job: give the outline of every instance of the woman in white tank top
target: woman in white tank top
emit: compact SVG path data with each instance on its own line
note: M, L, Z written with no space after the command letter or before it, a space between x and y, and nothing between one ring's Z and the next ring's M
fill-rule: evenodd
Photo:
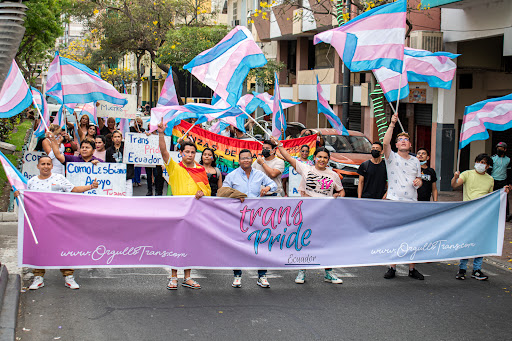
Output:
M45 138L42 143L43 150L52 160L53 166L52 173L56 174L60 174L65 176L65 168L63 164L56 158L51 146L49 139ZM62 142L62 137L60 136L61 128L60 126L52 123L49 127L50 132L59 137L58 141L59 145L59 151L64 155L65 148Z

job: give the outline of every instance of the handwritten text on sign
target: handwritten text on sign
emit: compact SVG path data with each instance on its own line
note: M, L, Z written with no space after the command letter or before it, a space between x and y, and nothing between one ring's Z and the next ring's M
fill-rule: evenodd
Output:
M99 184L99 188L85 192L85 194L113 196L126 196L126 164L108 163L100 163L96 166L90 163L75 163L71 162L66 164L66 177L73 185L78 186L90 185L95 179Z
M125 136L123 159L123 163L128 164L147 165L151 166L164 164L159 147L159 135L149 135L137 133L132 133L128 132ZM171 137L166 135L165 140L168 151L171 143Z
M41 152L35 152L37 151L29 152L27 150L24 154L23 159L22 174L28 179L32 178L40 173L38 169L37 168L38 161L40 157L45 153Z
M98 104L96 108L98 117L107 117L122 118L135 119L137 111L137 100L135 95L123 94L121 95L129 101L125 106L116 105L105 101L98 101Z
M288 191L288 196L291 197L300 197L299 186L302 179L302 176L296 172L294 168L290 166L289 169Z

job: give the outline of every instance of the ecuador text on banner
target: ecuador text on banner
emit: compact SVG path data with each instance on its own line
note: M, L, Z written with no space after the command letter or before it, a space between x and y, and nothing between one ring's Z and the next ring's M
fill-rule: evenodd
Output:
M270 198L246 199L243 204L237 199L203 197L198 200L193 197L108 197L61 193L25 191L25 207L39 238L39 245L35 244L23 219L19 222L20 249L19 265L41 268L148 267L171 266L177 268L259 269L298 269L430 262L490 255L500 255L502 251L505 221L505 205L506 195L502 189L477 200L462 202L401 202L365 199L339 198Z

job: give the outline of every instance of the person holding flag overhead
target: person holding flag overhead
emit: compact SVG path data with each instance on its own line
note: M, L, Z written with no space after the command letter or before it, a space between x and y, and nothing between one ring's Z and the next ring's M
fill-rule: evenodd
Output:
M184 141L180 143L180 153L182 156L182 162L178 163L171 158L165 142L165 126L162 118L162 122L158 124L159 144L159 148L167 171L169 175L169 186L171 187L173 195L193 195L199 200L202 196L211 196L211 190L205 168L195 162L195 157L197 150L196 146L193 142ZM184 269L185 277L182 286L194 289L200 289L201 287L198 283L191 278L191 269ZM178 286L177 270L172 268L172 275L166 289L173 290L177 290Z
M52 174L53 165L53 161L48 155L44 155L39 158L37 166L40 174L29 179L27 185L27 189L31 190L49 192L69 192L82 193L98 187L98 183L95 178L92 184L84 186L75 186L61 174ZM43 277L45 273L45 269L33 269L34 278L32 283L29 287L30 290L36 290L44 286L44 281ZM79 289L80 287L76 282L74 276L74 270L70 269L62 269L60 270L65 279L65 286L71 289ZM17 190L14 195L17 197L19 193Z
M417 189L422 186L421 171L421 166L419 160L415 157L410 155L411 144L409 135L405 132L399 133L396 139L396 144L397 152L392 151L391 146L391 141L395 125L398 120L398 114L394 114L392 118L383 140L385 161L388 179L388 189L386 199L400 201L417 201ZM409 264L409 277L420 280L424 280L424 276L415 268L415 263ZM384 276L385 279L393 279L396 275L396 264L391 264Z
M327 168L330 157L330 152L324 147L317 148L314 153L315 162L313 166L307 164L299 161L291 156L284 147L282 143L272 136L271 141L277 146L282 157L302 176L302 180L300 186L302 197L332 197L336 198L345 196L345 192L340 178L337 173ZM334 273L332 268L326 268L325 271L324 281L336 284L341 284L344 282ZM295 280L296 284L303 284L305 281L306 270L300 270Z

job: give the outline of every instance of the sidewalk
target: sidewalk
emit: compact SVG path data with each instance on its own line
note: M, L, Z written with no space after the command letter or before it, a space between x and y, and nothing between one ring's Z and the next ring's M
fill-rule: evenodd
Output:
M507 268L508 270L512 270L512 222L506 222L503 249L502 256L498 257L485 257L486 260L499 266ZM456 191L440 191L438 199L440 201L462 201L462 193L461 189Z

